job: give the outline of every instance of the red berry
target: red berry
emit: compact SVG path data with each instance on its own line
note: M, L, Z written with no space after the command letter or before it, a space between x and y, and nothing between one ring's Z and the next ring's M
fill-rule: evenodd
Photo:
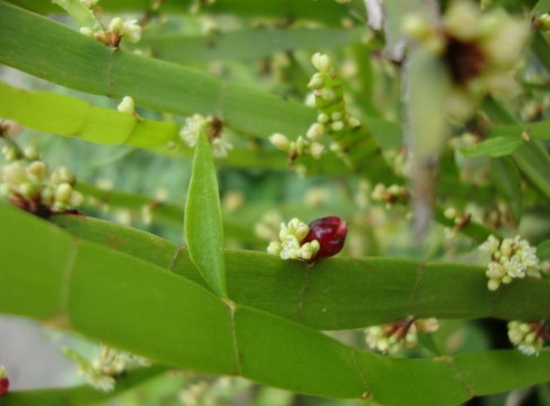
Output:
M317 239L321 247L314 258L329 257L335 255L340 252L344 244L347 233L347 226L346 222L335 216L330 216L315 220L309 224L310 230L303 242L309 242Z
M4 378L0 378L0 396L1 396L5 395L8 391L9 387L9 379L6 377L2 377Z

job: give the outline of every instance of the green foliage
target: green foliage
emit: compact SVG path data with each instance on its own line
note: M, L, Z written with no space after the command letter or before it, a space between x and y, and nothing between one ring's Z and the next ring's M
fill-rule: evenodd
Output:
M211 289L220 296L227 297L225 272L224 243L220 205L218 195L218 187L212 153L207 137L202 130L198 136L196 151L193 161L193 166L186 205L185 220L185 234L191 259Z
M141 2L103 0L103 11L76 0L48 2L1 0L0 5L0 61L5 67L0 84L0 117L26 128L20 135L10 122L0 122L0 142L5 148L0 208L0 313L29 318L150 359L153 366L132 369L117 377L115 391L104 393L83 385L62 389L12 391L0 399L0 404L103 404L115 397L124 404L163 403L168 395L174 404L207 403L236 404L237 387L223 390L193 374L240 377L252 404L395 405L456 405L477 397L480 405L493 405L520 387L531 386L541 405L548 399L549 351L529 357L507 342L505 322L518 320L533 328L532 337L516 344L524 352L549 339L550 282L544 272L511 277L492 291L487 272L525 264L536 252L541 261L550 259L548 204L550 197L548 78L547 1L521 3L532 15L508 17L502 9L492 16L520 39L527 29L513 18L533 19L529 57L518 53L509 65L506 53L514 44L488 45L500 26L478 39L475 28L482 14L465 34L452 18L453 5L443 1L441 12L421 0L387 4L384 33L366 27L376 14L361 1L301 0L262 2L243 0ZM333 214L347 220L349 232L343 254L311 263L284 259L264 252L270 241L278 238L279 224L295 217L306 222ZM30 146L53 167L67 165L77 176L56 182L54 201L74 190L86 197L80 213L41 206L35 192L39 177L29 163L38 159ZM367 349L369 329L379 325L387 340L415 336L396 354ZM143 29L143 39L134 45L110 20L126 12L136 14ZM491 86L507 87L513 68L519 85L509 98L500 98ZM193 129L185 118L197 114L210 117L216 128ZM531 243L521 249L489 244L518 235ZM439 318L440 330L421 329L421 321ZM222 142L232 146L225 158L215 152ZM494 1L513 16L518 5ZM127 96L137 107L115 108ZM327 59L310 61L313 52L325 53ZM184 131L196 131L196 143L188 141ZM190 371L182 375L166 373L168 369ZM309 79L317 69L321 83Z

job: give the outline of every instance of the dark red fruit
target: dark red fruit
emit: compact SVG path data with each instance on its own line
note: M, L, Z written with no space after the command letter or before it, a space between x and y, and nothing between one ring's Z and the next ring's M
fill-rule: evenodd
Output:
M9 387L9 379L6 377L2 377L4 378L0 378L0 396L1 396L5 395L8 391Z
M303 242L308 242L316 240L320 243L320 248L316 255L313 259L332 256L340 252L344 244L347 233L347 223L336 216L330 216L315 220L309 224L310 230Z

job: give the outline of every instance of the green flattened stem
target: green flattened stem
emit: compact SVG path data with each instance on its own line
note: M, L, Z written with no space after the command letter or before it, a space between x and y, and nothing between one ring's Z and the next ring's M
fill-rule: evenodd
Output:
M166 146L170 140L179 142L178 133L179 127L174 124L145 119L132 115L105 108L93 106L86 102L70 96L45 92L33 92L13 87L5 83L0 82L0 117L13 120L24 126L46 132L75 137L83 140L107 145L124 144L144 148L152 148Z
M550 353L544 351L537 357L527 357L515 350L481 352L427 359L394 359L350 348L314 329L239 303L231 305L194 282L109 246L76 238L57 226L1 203L0 218L4 227L2 246L8 247L0 258L0 312L25 315L36 319L51 318L78 332L105 343L177 367L221 375L239 375L257 382L311 395L335 398L366 398L388 406L419 404L448 406L459 404L474 396L495 393L550 380ZM411 279L417 287L416 307L424 306L434 290L449 284L448 275L440 268L424 281ZM326 283L318 281L325 291L336 283L325 268ZM366 295L370 302L382 309L387 301ZM342 290L336 290L330 301L347 297ZM351 262L341 262L340 272L353 267ZM368 264L364 269L355 270L354 277L370 271ZM455 287L451 285L443 294L442 302ZM478 294L492 295L482 285ZM348 282L347 287L362 285L355 280ZM405 261L394 272L407 270ZM115 246L133 245L129 239ZM496 306L496 301L488 300L487 307ZM32 235L30 250L17 248L27 246ZM391 295L391 280L385 293ZM311 286L321 297L323 291ZM432 274L428 265L423 273ZM18 292L8 297L10 291ZM26 258L38 258L33 262Z
M217 179L211 148L207 137L202 129L198 138L193 162L192 173L186 202L184 228L190 257L209 287L218 295L222 297L227 297L225 266L224 239Z
M165 113L188 115L197 113L205 115L213 114L222 119L226 126L238 132L268 138L275 130L285 134L303 134L315 119L315 111L300 103L283 99L270 93L236 83L225 82L213 76L174 64L134 54L123 49L114 49L56 22L6 3L0 0L0 62L31 74L76 90L121 99L125 96L131 96L138 105Z
M467 319L493 317L508 320L540 320L547 317L547 310L550 306L550 284L548 280L528 278L516 281L495 295L487 290L485 269L479 266L448 263L428 263L388 258L366 258L354 259L336 258L319 262L310 273L302 263L295 261L282 261L276 257L262 252L242 251L226 251L227 289L232 300L238 304L262 310L321 330L338 330L364 327L399 320L412 314L418 317L436 317L444 319ZM170 271L203 286L208 287L191 262L188 250L179 248L172 243L142 231L92 218L70 215L55 215L51 220L75 236L125 253Z

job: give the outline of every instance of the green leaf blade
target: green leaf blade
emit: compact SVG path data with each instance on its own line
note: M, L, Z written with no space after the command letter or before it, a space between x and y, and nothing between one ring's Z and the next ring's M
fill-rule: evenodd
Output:
M84 334L104 340L110 344L169 364L186 365L199 371L232 375L236 369L229 310L225 305L207 290L192 282L128 255L116 252L84 240L80 245L71 276L68 299L68 314L71 326ZM211 347L211 351L204 350Z
M473 146L468 148L460 149L461 153L469 157L485 156L494 157L501 157L509 155L518 149L524 142L520 137L501 136L488 139Z
M225 269L224 239L218 188L212 152L206 136L202 130L198 138L193 163L192 173L190 182L185 210L185 222L184 229L191 259L209 286L218 296L227 297Z
M32 221L32 215L13 208L0 201L0 215L2 227L0 234L0 243L3 260L0 267L0 308L2 312L44 319L55 318L63 307L63 300L65 293L63 286L63 279L73 259L75 247L74 243L62 230L55 228L45 229L40 222ZM21 294L30 289L41 294ZM12 269L18 272L8 272ZM21 227L24 222L27 226Z

